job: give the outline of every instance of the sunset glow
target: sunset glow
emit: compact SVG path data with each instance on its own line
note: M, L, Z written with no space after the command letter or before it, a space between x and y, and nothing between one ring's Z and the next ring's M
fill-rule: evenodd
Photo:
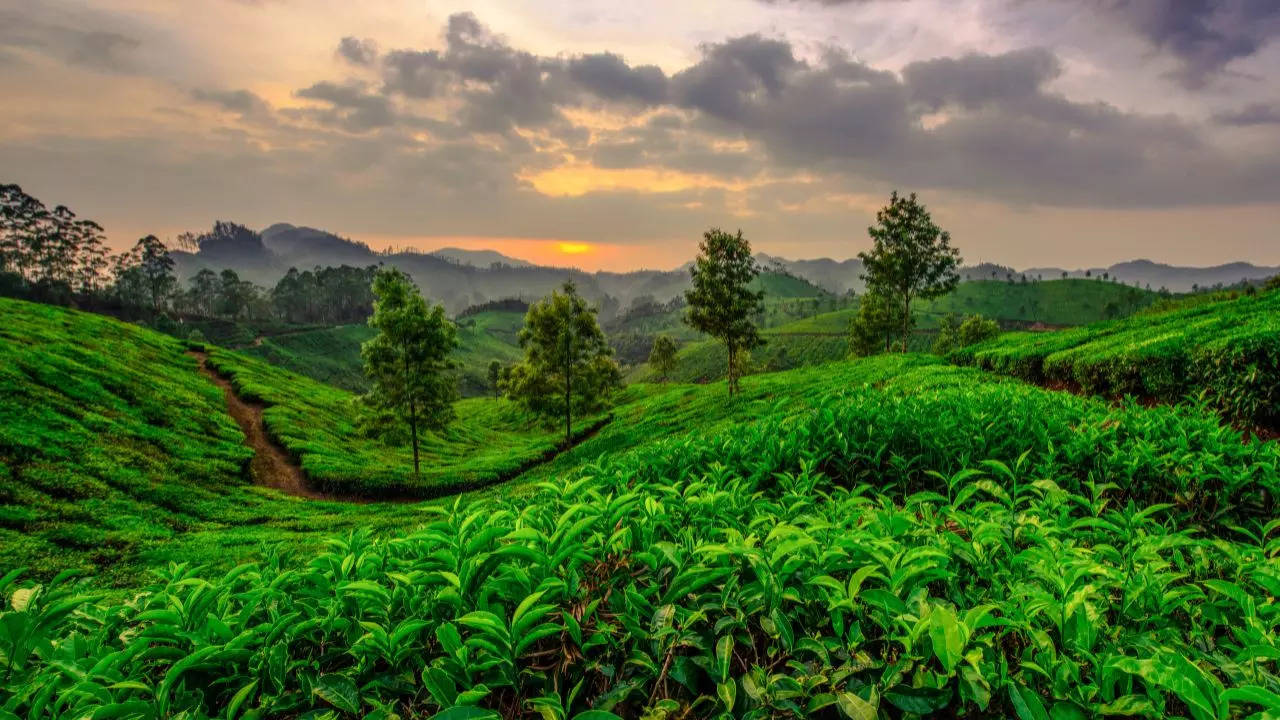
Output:
M561 253L572 255L577 255L590 252L592 248L589 244L583 243L561 242L557 246Z

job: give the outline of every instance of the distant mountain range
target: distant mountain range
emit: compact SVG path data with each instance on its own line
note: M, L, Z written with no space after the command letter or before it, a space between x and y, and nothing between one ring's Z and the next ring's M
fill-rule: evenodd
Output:
M458 248L448 247L431 251L429 254L462 264L482 268L488 268L495 264L517 267L533 267L534 263L509 256L493 250L470 250Z
M568 279L574 280L582 294L600 306L602 316L611 317L637 300L667 302L688 288L688 265L669 271L596 272L541 266L491 250L440 249L429 253L410 251L378 252L363 243L317 229L280 223L261 231L203 244L198 252L173 251L179 277L184 280L204 268L218 271L230 267L243 278L271 287L291 266L302 269L344 264L358 266L383 263L395 266L410 274L427 295L455 313L471 305L509 297L530 301L545 295ZM1068 270L1051 266L1021 270L988 262L960 268L962 278L968 280L1022 278L1050 280L1062 277L1096 277L1176 292L1266 278L1280 273L1280 269L1241 262L1203 268L1174 266L1146 260L1136 260L1099 268ZM794 260L758 252L756 259L765 269L801 278L831 293L863 292L862 263L859 259L835 260L828 258Z

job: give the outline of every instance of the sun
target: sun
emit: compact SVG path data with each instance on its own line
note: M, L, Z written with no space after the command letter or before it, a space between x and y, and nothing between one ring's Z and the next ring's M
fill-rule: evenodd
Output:
M564 242L557 243L558 250L564 254L575 255L582 254L592 251L592 246L586 243Z

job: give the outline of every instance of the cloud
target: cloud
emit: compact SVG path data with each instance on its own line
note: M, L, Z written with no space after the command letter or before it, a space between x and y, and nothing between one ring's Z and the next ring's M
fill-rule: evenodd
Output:
M1154 46L1173 55L1180 65L1173 76L1186 88L1199 89L1221 74L1232 61L1252 56L1280 34L1280 4L1274 0L1093 0L1093 6L1106 16L1125 23Z
M336 53L339 57L354 65L363 66L370 66L376 62L378 55L377 43L371 39L360 39L349 35L340 40Z
M0 10L0 48L26 49L42 53L72 64L105 71L127 71L133 69L133 53L142 43L135 37L107 29L90 29L36 18L33 13L22 13Z
M661 69L651 65L631 67L618 55L606 52L573 57L568 64L568 76L586 90L601 98L608 100L630 100L645 105L654 105L664 102L667 97L667 78Z
M357 81L350 81L342 84L322 81L294 92L297 97L319 101L328 105L328 109L312 115L322 122L357 133L390 126L395 123L395 114L387 97L369 92L365 85Z
M264 116L270 114L271 108L262 98L247 90L209 90L196 88L192 92L192 97L199 101L214 104L226 110L237 113L243 116Z
M998 55L971 54L958 58L941 58L910 63L902 70L903 81L910 87L912 99L933 110L948 104L955 104L968 108L976 108L988 103L1035 96L1045 84L1061 73L1061 66L1054 53L1042 48L1032 48Z
M1224 125L1243 126L1280 125L1280 104L1252 103L1238 110L1216 113L1212 118L1217 122Z

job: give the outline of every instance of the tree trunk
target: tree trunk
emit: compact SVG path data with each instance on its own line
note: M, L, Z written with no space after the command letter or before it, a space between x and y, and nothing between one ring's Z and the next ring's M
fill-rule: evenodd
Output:
M736 373L735 360L736 348L734 342L727 342L728 365L727 370L727 387L730 398L735 394L737 386L736 381Z
M911 302L910 293L904 295L904 316L902 322L902 336L901 340L902 344L901 352L907 352L908 338L910 330L910 306Z
M411 437L413 456L415 481L420 481L419 441L417 429L416 409L416 405L410 382L410 370L407 355L404 360L405 372L405 381L408 398L410 414Z
M570 355L571 349L570 329L566 328L565 337L565 363L564 367L565 387L565 441L566 447L571 440L571 418L572 414L571 405L571 373L572 363Z

